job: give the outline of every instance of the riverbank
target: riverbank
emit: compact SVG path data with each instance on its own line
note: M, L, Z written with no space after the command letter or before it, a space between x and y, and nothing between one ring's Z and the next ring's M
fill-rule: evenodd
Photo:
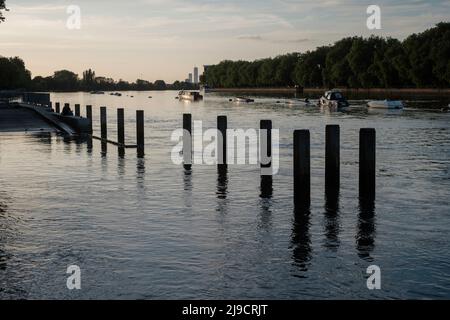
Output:
M367 94L369 95L374 94L397 95L420 95L443 96L450 96L450 88L443 89L423 88L388 88L390 89L382 88L360 89L344 88L338 88L345 93L356 94ZM297 88L289 88L284 87L280 88L219 88L209 89L210 92L235 93L269 94L271 93L276 94L293 94L298 93ZM328 90L327 88L304 88L303 93L322 93Z

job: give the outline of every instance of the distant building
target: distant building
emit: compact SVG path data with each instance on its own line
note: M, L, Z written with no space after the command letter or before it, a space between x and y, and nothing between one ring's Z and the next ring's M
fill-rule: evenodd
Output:
M188 82L191 83L193 82L193 77L192 73L189 73L188 78Z
M194 67L194 84L198 84L199 82L199 76L198 67Z

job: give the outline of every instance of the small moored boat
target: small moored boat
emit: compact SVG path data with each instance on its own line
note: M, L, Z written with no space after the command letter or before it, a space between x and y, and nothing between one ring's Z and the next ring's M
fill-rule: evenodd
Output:
M290 100L286 101L286 104L290 106L313 106L313 105L308 98L302 100L298 99Z
M197 101L203 99L203 97L199 92L195 91L180 91L178 95L178 98L181 100Z
M346 100L341 91L337 90L338 89L335 89L325 92L324 96L320 97L319 104L323 107L341 108L348 107L349 105L348 101Z
M238 102L249 103L254 102L254 99L252 99L244 97L237 97L233 100L236 102Z
M384 109L403 109L404 107L403 103L402 101L394 100L378 100L376 101L371 101L366 104L371 108Z

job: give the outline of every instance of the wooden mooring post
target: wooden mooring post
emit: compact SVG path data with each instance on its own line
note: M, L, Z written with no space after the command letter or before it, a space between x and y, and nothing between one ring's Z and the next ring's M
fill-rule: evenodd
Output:
M333 199L338 197L340 186L340 129L339 125L326 125L326 134L325 157L325 193L327 198Z
M57 102L55 104L55 113L58 113L59 115L60 111L60 104L61 103Z
M103 107L100 107L100 112L101 132L101 144L102 154L105 155L107 151L107 110L105 106L101 106Z
M272 120L260 120L260 129L259 154L261 171L260 178L260 198L271 198L273 194L273 184L272 155Z
M271 169L272 163L272 158L271 160L272 154L272 120L260 120L260 148L259 152L260 158L260 165L262 169L267 168ZM263 173L271 171L269 170L265 170L261 172L264 175L269 175Z
M100 107L100 113L101 131L101 139L106 141L107 139L107 109L105 106L101 106L103 107Z
M125 147L124 149L125 141L125 137L124 116L124 109L122 108L118 108L117 111L117 130L118 148L119 156L123 156L125 153Z
M294 204L296 210L307 209L310 207L310 134L309 130L294 130L294 169L293 167L294 174Z
M183 151L184 167L186 170L190 170L192 166L192 115L190 114L183 114Z
M371 128L364 128L360 130L359 161L359 197L364 200L371 201L375 200L376 176L376 133L375 129Z
M89 133L91 133L92 135L93 130L93 126L92 119L93 121L92 112L92 106L90 105L86 105L86 118L90 120L89 123Z
M144 157L145 153L145 149L144 130L144 111L142 110L137 110L136 113L136 120L137 148L137 153L138 157Z
M217 129L218 133L217 144L217 162L218 168L219 170L223 170L227 168L227 117L225 116L218 116L217 119Z
M124 109L122 108L118 108L117 111L117 131L118 143L124 145L125 143L125 136L124 117Z
M80 117L81 115L80 108L80 104L75 104L75 116Z

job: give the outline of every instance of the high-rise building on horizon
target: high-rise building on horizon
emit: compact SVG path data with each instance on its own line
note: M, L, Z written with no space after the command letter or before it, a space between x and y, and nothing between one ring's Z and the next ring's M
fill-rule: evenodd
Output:
M189 73L188 78L189 82L188 80L189 83L193 83L193 77L192 73Z
M198 84L199 82L199 76L198 67L194 67L194 84Z

